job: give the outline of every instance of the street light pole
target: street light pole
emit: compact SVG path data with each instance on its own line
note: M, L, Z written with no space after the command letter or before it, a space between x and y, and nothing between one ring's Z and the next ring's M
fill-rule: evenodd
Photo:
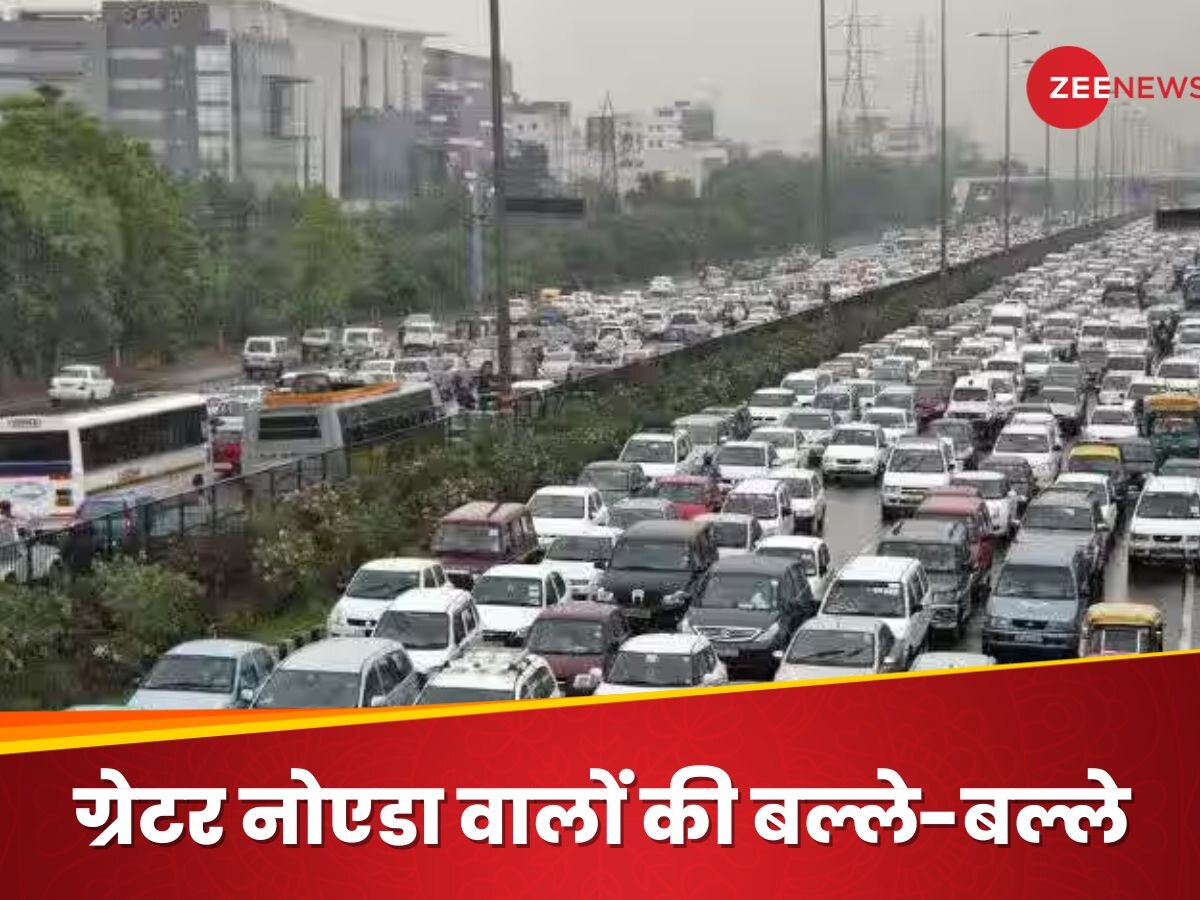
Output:
M1002 225L1003 245L1006 252L1010 247L1011 192L1010 187L1011 152L1011 73L1012 69L1011 44L1013 39L1038 35L1038 30L1028 30L1014 31L1010 27L1000 32L975 32L975 37L1001 38L1004 42L1004 154L1002 176Z
M1082 195L1081 194L1081 129L1076 128L1074 134L1074 191L1072 224L1077 227L1080 223Z
M1044 167L1043 184L1044 201L1043 220L1043 234L1048 234L1050 230L1052 207L1050 165L1051 165L1051 131L1050 126L1047 122L1045 129Z
M1118 116L1118 107L1114 104L1110 105L1109 134L1108 177L1107 181L1108 191L1108 217L1112 218L1115 214L1116 168L1116 120Z
M493 218L495 245L495 274L498 373L500 392L506 396L512 381L512 354L506 249L506 140L503 102L504 90L500 11L500 0L489 0L490 30L493 167Z
M819 0L820 82L820 243L820 258L828 258L832 256L831 235L831 210L830 189L828 101L826 0Z
M940 138L939 143L940 175L939 230L939 270L940 294L943 304L947 303L948 275L948 174L947 133L948 129L947 108L947 53L946 0L940 0Z
M1100 217L1100 176L1102 129L1102 120L1097 118L1095 129L1092 183L1092 221L1098 221Z

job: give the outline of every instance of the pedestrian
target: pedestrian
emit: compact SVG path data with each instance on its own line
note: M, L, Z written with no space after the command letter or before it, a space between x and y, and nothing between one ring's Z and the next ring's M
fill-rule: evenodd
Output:
M24 519L14 514L10 500L0 500L0 521L6 522L10 524L17 535L22 538L28 536L28 522Z

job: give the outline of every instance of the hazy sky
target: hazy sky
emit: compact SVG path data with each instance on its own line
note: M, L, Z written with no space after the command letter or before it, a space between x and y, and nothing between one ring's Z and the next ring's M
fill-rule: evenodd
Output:
M756 146L795 150L810 145L819 110L817 0L503 0L505 54L513 61L517 89L531 98L571 100L578 116L598 109L607 91L618 108L645 108L677 98L708 96L717 101L720 131ZM1200 74L1200 0L948 0L949 118L989 147L1002 147L1003 109L1003 42L970 37L973 31L1003 28L1040 29L1044 34L1013 43L1014 61L1035 56L1052 46L1075 43L1097 52L1113 74ZM914 50L910 42L920 17L926 17L931 42L936 36L938 0L859 0L860 12L878 24L866 33L877 54L868 58L875 105L907 119ZM339 10L447 35L440 43L479 51L487 47L487 0L299 0L287 0L297 7ZM1012 78L1014 151L1037 162L1041 160L1043 131L1024 98L1024 74ZM1150 119L1161 129L1200 140L1200 100L1147 103ZM1065 163L1073 147L1071 134L1054 135L1054 154ZM930 100L937 117L936 43L930 49ZM838 20L849 10L851 0L828 0L829 19ZM830 76L840 78L844 57L830 56ZM831 112L837 114L841 85L830 85ZM830 32L830 49L841 49L842 33ZM1084 132L1085 159L1091 151L1091 132Z
M577 118L598 110L607 91L618 109L644 109L676 99L708 96L717 103L719 131L757 147L797 150L812 146L819 106L817 0L502 0L505 52L514 65L517 90L530 98L571 100ZM1043 35L1014 43L1015 62L1060 44L1078 44L1097 52L1112 73L1200 75L1200 0L947 0L950 85L949 120L997 152L1003 143L1003 53L1001 41L971 38L971 32L1001 28L1040 29ZM936 36L938 0L859 0L860 12L877 26L867 29L874 105L907 121L914 52L910 42L919 18L925 16L931 40ZM372 20L443 34L438 44L482 52L487 48L487 0L283 0L295 7ZM1024 98L1024 74L1012 76L1014 152L1037 163L1041 160L1043 131ZM1149 118L1161 130L1200 141L1200 99L1146 103ZM837 55L844 38L835 28L830 33L830 77L840 77L845 58ZM1054 158L1068 164L1074 137L1066 133L1054 135ZM936 44L930 48L930 103L937 118ZM852 0L827 0L830 21L843 18ZM831 114L837 115L841 85L830 84ZM72 6L72 0L25 0L26 5ZM1090 159L1094 127L1084 134L1084 159Z

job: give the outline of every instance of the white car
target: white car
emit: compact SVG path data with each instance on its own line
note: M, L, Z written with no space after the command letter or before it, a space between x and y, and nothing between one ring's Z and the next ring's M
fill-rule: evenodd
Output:
M472 594L482 622L485 640L504 643L519 643L524 640L531 625L543 608L569 599L570 593L563 575L549 565L514 564L495 566L483 573L475 583Z
M1000 410L996 395L996 385L990 375L983 373L958 378L952 391L946 412L946 418L956 419L989 425L997 421L1000 415Z
M909 671L945 671L964 668L978 668L994 666L998 663L993 657L983 654L960 652L926 652L919 655L913 663Z
M827 543L822 539L817 537L793 535L791 536L776 536L762 539L753 550L756 555L780 557L794 560L800 563L803 567L814 597L820 599L823 595L832 566L831 555Z
M769 478L785 481L791 491L792 507L795 518L795 529L797 533L820 535L824 530L827 501L823 479L820 472L808 469L784 466L773 470L769 474Z
M573 597L587 599L594 597L598 587L602 570L599 566L610 562L617 538L622 534L621 529L597 526L581 534L561 536L555 539L546 550L544 561L560 573L567 583L569 592Z
M720 559L751 554L762 539L763 533L759 520L753 515L725 512L704 514L697 517L693 521L711 526Z
M558 537L566 535L578 535L587 533L597 526L607 526L609 519L609 511L599 490L588 486L552 486L539 489L533 494L527 505L531 514L540 547L544 549Z
M66 401L92 401L111 399L115 389L115 382L107 376L103 368L92 365L68 365L61 368L51 381L48 393L50 400L55 403Z
M383 383L399 381L403 379L405 375L401 368L401 361L392 359L375 359L364 361L359 367L358 372L359 376L373 383ZM428 373L420 380L430 380Z
M883 620L904 648L898 659L906 665L928 645L932 619L932 593L928 575L917 559L896 557L860 556L847 563L832 580L822 600L819 616L858 617Z
M1200 392L1200 358L1192 356L1185 357L1173 357L1165 359L1159 364L1156 375L1167 387L1171 391L1194 393Z
M794 392L785 388L767 388L756 391L748 400L748 409L751 419L755 425L777 425L786 413L797 406L796 396Z
M1131 520L1128 553L1130 562L1168 562L1185 563L1200 559L1200 480L1192 478L1155 476L1149 479L1141 494Z
M619 461L639 464L647 478L654 479L667 476L686 473L692 454L692 449L689 438L683 432L669 433L646 432L632 435L625 444L619 457Z
M894 444L902 438L907 437L915 437L917 433L917 424L914 418L908 410L893 408L873 408L863 413L863 421L868 424L878 425L883 429L885 437L889 446Z
M832 412L828 410L817 410L809 408L789 412L781 421L781 425L801 431L803 447L797 458L796 465L805 466L820 461L831 438L836 423Z
M782 388L793 392L793 403L798 406L811 406L817 394L832 383L832 375L828 372L815 369L811 369L787 374L781 384Z
M629 638L619 649L609 669L596 689L595 695L606 695L720 686L729 683L728 673L708 638L696 633L676 633L672 634L647 634Z
M1035 389L1042 384L1052 363L1056 361L1055 352L1051 346L1042 344L1027 344L1021 349L1022 369L1025 385L1030 389Z
M892 447L883 476L881 491L881 511L885 521L914 510L921 504L930 489L948 486L956 468L952 446L940 439L932 438L907 438Z
M799 462L806 462L810 451L803 434L799 429L786 427L765 426L754 429L747 438L748 441L769 443L774 446L781 465L795 465Z
M781 661L774 678L775 682L797 682L893 672L903 668L897 654L902 648L886 623L876 618L817 616L804 623L795 633L787 649L777 654Z
M553 671L545 659L524 649L499 648L488 646L473 646L457 658L431 674L416 703L420 705L551 699L562 695Z
M1102 406L1121 406L1127 403L1129 389L1133 380L1133 374L1126 372L1110 372L1105 375L1100 384L1098 394L1098 403Z
M278 709L321 708L372 708L406 706L414 703L421 689L422 678L402 645L395 641L376 638L330 638L304 646L285 658L266 679L251 702L251 708Z
M888 447L885 434L879 426L861 423L840 426L835 429L821 461L821 471L827 482L849 476L877 479L883 471Z
M409 591L390 604L380 617L372 637L392 639L403 644L418 672L427 673L445 665L479 640L482 633L480 618L469 591L448 588L419 588Z
M147 710L227 709L247 706L262 683L276 666L276 656L266 645L240 640L204 639L186 642L173 647L160 656L128 701L128 708Z
M792 507L790 489L785 481L774 479L747 479L736 485L727 496L721 512L750 515L758 520L764 536L789 535L795 531L795 515Z
M1094 408L1083 433L1084 440L1100 442L1119 440L1138 437L1139 431L1137 417L1133 410L1124 405L1114 406L1101 405Z
M780 466L781 462L779 455L773 444L760 441L730 441L720 447L716 455L715 462L722 480L726 482L733 483L748 479L768 477L771 470Z
M329 637L367 637L374 632L379 618L392 602L405 592L415 588L438 588L449 584L442 566L436 560L417 558L390 558L370 561L359 568L328 615L326 626Z
M1036 424L1010 424L1002 430L994 446L994 454L1017 456L1024 458L1031 467L1036 485L1041 490L1049 486L1057 476L1061 465L1061 445L1056 445L1055 436L1049 426Z
M987 508L993 535L997 537L1013 537L1019 525L1019 497L1004 473L992 471L967 471L957 473L952 477L951 484L973 487L978 490Z

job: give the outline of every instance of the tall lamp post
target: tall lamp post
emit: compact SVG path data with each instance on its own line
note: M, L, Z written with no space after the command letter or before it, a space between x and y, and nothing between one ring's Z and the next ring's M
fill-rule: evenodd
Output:
M499 0L489 0L490 28L493 177L493 219L495 239L497 353L499 366L498 380L501 393L506 396L512 380L512 351L506 250L506 140L503 103L504 89L500 10Z
M827 27L826 0L819 0L820 82L820 242L819 250L821 258L828 258L833 256L831 241L831 211L829 157L829 136L827 56Z
M943 304L947 302L948 276L948 163L947 140L948 123L947 112L947 23L946 0L940 0L939 23L940 57L940 124L939 147L940 187L939 212L939 275L940 293Z
M1050 170L1051 160L1051 125L1046 121L1044 132L1043 196L1043 234L1049 234L1052 208L1052 194ZM1018 65L1018 69L1025 70L1029 69L1035 64L1035 60L1025 59Z
M974 37L1003 39L1004 45L1004 151L1002 179L1002 225L1003 245L1006 252L1010 247L1011 192L1010 187L1011 147L1011 75L1012 71L1011 46L1013 40L1040 34L1040 30L1014 30L1010 27L998 32L974 32Z

